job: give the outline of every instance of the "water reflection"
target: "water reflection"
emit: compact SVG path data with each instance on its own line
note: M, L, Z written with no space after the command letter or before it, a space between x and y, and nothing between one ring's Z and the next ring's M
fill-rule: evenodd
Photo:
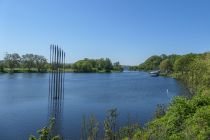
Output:
M49 110L48 118L49 122L53 117L55 121L54 120L54 125L52 129L51 134L53 136L59 135L62 136L62 131L63 127L62 123L63 117L63 110L64 104L63 100L51 99L53 100L49 100L49 105L48 112Z

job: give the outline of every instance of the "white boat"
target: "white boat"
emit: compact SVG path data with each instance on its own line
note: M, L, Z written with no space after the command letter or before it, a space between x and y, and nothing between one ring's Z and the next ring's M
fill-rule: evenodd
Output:
M155 70L157 71L153 71L149 72L150 75L154 77L159 76L160 70Z

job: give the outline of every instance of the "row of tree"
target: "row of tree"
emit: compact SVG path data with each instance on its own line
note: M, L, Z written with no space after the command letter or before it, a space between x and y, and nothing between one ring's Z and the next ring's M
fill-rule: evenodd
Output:
M27 54L20 56L20 55L16 53L11 53L13 54L6 54L3 61L0 61L0 72L4 72L9 70L9 72L17 72L15 71L21 72L25 71L30 72L35 72L33 71L42 72L48 71L46 70L50 68L50 64L48 64L47 60L44 56L32 54ZM114 63L113 64L109 58L103 59L105 58L97 59L91 59L85 58L84 60L80 60L76 62L73 64L66 64L65 68L68 69L69 69L74 72L100 72L123 71L123 67L121 66L119 62Z
M73 68L74 72L104 72L119 71L123 71L123 69L119 62L114 63L112 64L111 60L109 58L103 59L105 58L97 59L91 59L85 58L84 60L80 60L76 62L72 65L72 70Z
M33 70L31 69L35 69L39 72L42 72L47 70L48 65L47 60L44 56L32 54L27 54L20 56L20 55L16 53L11 53L13 54L6 54L3 61L0 62L0 71L3 72L4 72L6 68L8 68L10 72L14 72L14 69L17 68L25 68L30 72Z
M208 51L207 53L199 54L194 54L192 53L184 55L169 55L153 56L147 59L144 63L139 65L138 70L155 70L160 69L162 73L164 73L168 75L172 75L174 77L182 80L191 90L193 92L197 91L197 88L204 87L206 87L210 85L210 74L209 70L210 60L210 54Z

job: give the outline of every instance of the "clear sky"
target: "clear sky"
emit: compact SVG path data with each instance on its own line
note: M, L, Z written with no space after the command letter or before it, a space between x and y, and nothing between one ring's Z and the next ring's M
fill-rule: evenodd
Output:
M88 58L110 57L113 62L118 60L123 64L135 65L142 62L151 55L164 53L169 54L175 53L180 54L184 54L192 52L198 53L210 51L210 0L65 0L0 0L0 59L2 59L7 51L9 53L16 52L20 54L29 53L34 53L43 55L49 58L49 45L53 43L58 45L64 49L67 54L67 62L72 63L79 59Z

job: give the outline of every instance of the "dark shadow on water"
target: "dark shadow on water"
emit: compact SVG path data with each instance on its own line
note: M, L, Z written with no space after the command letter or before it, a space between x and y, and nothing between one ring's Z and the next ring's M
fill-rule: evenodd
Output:
M63 118L63 110L64 104L63 100L53 99L54 100L49 100L48 113L49 111L48 116L48 120L52 119L53 118L55 119L54 124L54 125L51 132L51 136L55 136L58 135L63 136L62 131L63 133L63 126L62 124L63 120L62 122Z

